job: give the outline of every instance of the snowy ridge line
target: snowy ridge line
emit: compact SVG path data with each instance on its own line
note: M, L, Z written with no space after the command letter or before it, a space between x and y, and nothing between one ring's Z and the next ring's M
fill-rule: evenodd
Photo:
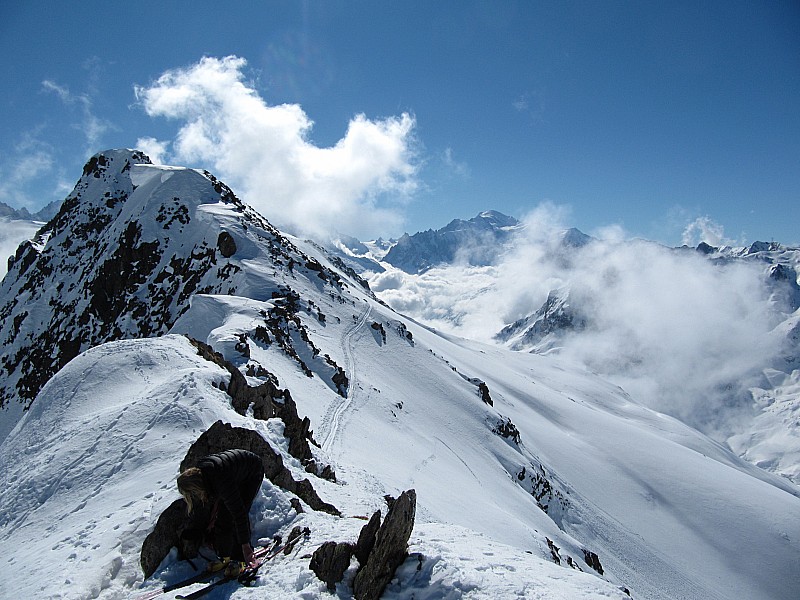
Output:
M336 440L341 424L342 415L352 404L358 391L355 361L353 354L352 341L354 335L363 328L372 311L372 305L367 300L365 308L354 325L347 329L342 338L342 348L344 352L345 367L350 375L347 397L333 407L329 408L323 420L322 426L325 430L325 437L322 443L322 449L329 452Z

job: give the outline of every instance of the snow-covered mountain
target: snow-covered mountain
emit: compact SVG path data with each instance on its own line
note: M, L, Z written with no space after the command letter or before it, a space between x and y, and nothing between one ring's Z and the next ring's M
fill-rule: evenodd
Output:
M178 497L173 478L190 445L217 420L256 432L278 452L295 480L307 477L322 500L336 507L342 516L315 510L282 487L265 480L251 512L255 535L264 540L301 524L312 530L308 545L271 563L254 587L227 589L225 597L327 597L326 586L311 573L307 553L327 540L355 541L364 516L383 506L383 496L414 488L417 495L417 521L410 540L410 553L383 598L626 598L626 590L636 598L793 598L800 583L800 493L794 484L759 469L690 427L636 403L625 391L565 358L519 352L441 334L389 309L344 262L314 244L280 233L207 172L152 165L141 152L113 151L95 155L58 215L33 243L22 245L1 287L4 423L13 427L0 446L0 541L7 557L0 567L0 597L126 598L190 574L189 566L170 554L146 583L139 568L139 549L161 512ZM241 373L248 386L270 385L290 393L300 416L309 418L314 463L334 466L335 478L323 478L289 450L294 439L281 418L260 418L258 405L233 407L230 392L234 375L185 336L210 345ZM336 590L338 597L350 597L354 564Z
M61 202L55 201L50 203L35 213L30 213L26 208L16 209L0 201L0 217L11 220L17 220L45 222L53 218L57 213L60 207Z
M486 211L468 220L455 219L443 228L402 236L383 257L383 261L409 273L419 273L439 264L450 263L459 260L472 264L481 265L491 263L503 249L503 247L522 226L519 221L496 211Z

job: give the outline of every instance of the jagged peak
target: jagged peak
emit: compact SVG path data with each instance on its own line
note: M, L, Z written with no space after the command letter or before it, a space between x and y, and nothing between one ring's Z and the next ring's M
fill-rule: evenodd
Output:
M152 164L151 160L144 152L133 149L124 148L122 149L112 149L104 150L93 155L84 166L83 173L84 176L92 176L99 178L102 172L109 170L120 172L127 170L132 164Z

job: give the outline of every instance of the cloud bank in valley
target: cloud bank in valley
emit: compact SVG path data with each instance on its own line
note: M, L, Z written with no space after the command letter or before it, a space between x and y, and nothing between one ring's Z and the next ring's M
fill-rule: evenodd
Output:
M12 220L5 218L0 218L0 280L7 273L8 267L8 258L15 254L17 248L21 242L32 238L41 226L40 224L29 221Z
M156 154L158 158L212 169L249 203L277 225L295 233L320 237L335 230L357 235L398 229L403 221L402 202L417 186L413 131L416 119L407 113L374 121L361 114L351 118L345 136L331 147L318 147L308 140L313 122L298 104L269 105L244 78L245 59L230 56L221 59L206 57L190 67L167 71L149 86L135 86L136 96L149 116L175 119L181 123L175 139L168 142L150 137L140 139L140 145Z
M505 325L538 311L552 290L569 290L569 303L589 323L585 330L568 334L559 345L559 354L615 381L642 403L678 417L710 433L725 436L735 424L719 421L718 410L724 404L728 418L737 410L749 411L747 388L769 364L779 349L768 337L779 316L765 284L762 266L741 263L715 264L695 251L670 249L651 242L625 240L620 228L605 228L599 240L579 249L561 245L567 212L552 205L542 205L526 218L526 230L498 264L487 268L458 265L433 269L419 276L393 271L375 275L370 283L391 306L447 332L488 341ZM731 387L731 382L741 382L741 387Z

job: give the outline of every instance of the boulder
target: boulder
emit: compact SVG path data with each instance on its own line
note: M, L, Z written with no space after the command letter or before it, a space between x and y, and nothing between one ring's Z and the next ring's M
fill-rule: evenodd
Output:
M310 564L310 568L317 576L321 580L326 583L327 589L331 592L335 592L336 584L342 581L344 574L349 567L353 554L354 548L352 544L330 541L323 544L313 553Z
M189 540L184 540L181 534L188 525L187 505L182 498L175 501L159 516L155 528L144 540L140 557L140 562L145 578L149 577L155 572L162 561L169 553L172 547L177 547L181 557L191 557L196 556L198 548Z

